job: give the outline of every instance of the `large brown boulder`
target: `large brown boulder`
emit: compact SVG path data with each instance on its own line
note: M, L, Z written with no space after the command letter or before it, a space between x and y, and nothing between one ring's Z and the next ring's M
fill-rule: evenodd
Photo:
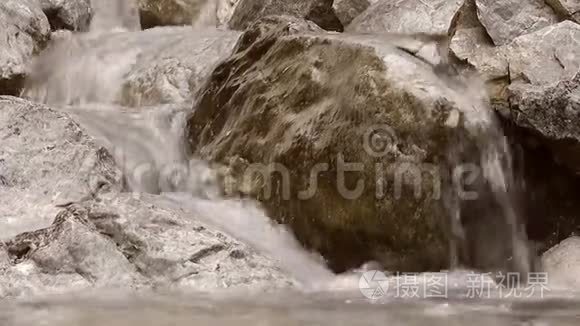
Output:
M450 169L449 152L457 137L467 140L470 136L465 132L476 96L467 101L461 99L466 91L439 66L431 64L420 50L439 38L422 35L414 37L328 34L313 30L306 22L283 22L266 28L259 21L244 34L235 53L216 68L201 93L187 128L192 153L225 166L225 190L259 199L277 221L290 225L301 242L323 254L335 270L343 270L372 259L380 261L387 269L408 271L437 270L447 266L449 251L444 233L447 213L438 192L437 181L448 182L447 173ZM358 170L344 174L345 170Z

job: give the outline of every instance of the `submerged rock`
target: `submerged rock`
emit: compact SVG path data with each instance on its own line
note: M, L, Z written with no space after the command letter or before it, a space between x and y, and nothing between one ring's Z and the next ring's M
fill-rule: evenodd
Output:
M50 37L50 26L48 21L41 8L35 0L3 0L0 4L0 95L18 95L23 87L27 72L27 66L33 55L37 53L44 48Z
M89 28L93 12L90 0L39 0L43 11L46 15L50 23L52 30L68 29L67 30L86 32Z
M259 21L245 33L236 52L216 68L198 99L187 129L192 152L203 158L226 165L226 191L251 196L263 202L272 217L291 226L300 241L322 253L335 271L353 268L369 260L377 260L389 270L415 271L440 269L448 265L448 252L442 224L446 223L446 213L439 193L438 182L446 183L449 148L457 137L467 137L464 126L478 119L476 111L470 111L474 103L467 103L461 98L469 89L458 88L439 66L430 63L430 57L421 57L421 49L435 41L424 35L414 37L305 33L292 22L264 29ZM469 101L476 101L478 97L474 92Z
M401 33L422 33L447 34L455 15L463 4L463 0L444 0L428 1L414 0L410 1L406 0L399 0L395 1L379 1L368 8L363 13L356 17L348 27L346 31L353 32L378 32Z
M0 97L0 137L2 141L0 148L0 220L0 239L6 239L18 233L44 227L49 224L58 211L57 205L64 205L94 196L98 193L120 188L120 176L111 156L68 116L41 105L35 104L22 99L10 97Z
M311 20L324 29L334 31L342 31L343 27L340 21L337 17L332 7L333 0L297 0L293 1L279 0L240 0L229 23L229 27L236 30L244 30L258 20L267 16L274 15L286 15Z
M549 285L553 290L557 289L571 291L569 290L576 291L580 290L580 237L574 236L563 241L545 253L542 258L542 264L545 272L547 273Z
M245 287L263 288L282 287L294 284L277 266L276 262L257 253L252 249L239 242L196 221L182 212L163 209L148 203L144 194L140 199L130 195L114 195L69 206L58 214L52 225L47 228L20 234L0 245L0 297L8 297L69 291L93 288L112 289L122 289L171 288L186 291L190 290L205 291L220 288Z
M543 0L525 0L527 1L515 0L500 1L492 0L476 0L478 16L481 22L485 27L488 33L491 37L495 45L504 45L509 43L519 36L531 33L556 23L560 20L549 5Z

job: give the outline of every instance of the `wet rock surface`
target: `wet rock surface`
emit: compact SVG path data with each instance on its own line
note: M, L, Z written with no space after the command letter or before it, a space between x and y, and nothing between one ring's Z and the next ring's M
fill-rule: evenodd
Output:
M542 258L543 267L550 277L550 285L555 289L578 289L580 286L580 237L574 236L563 241L545 253Z
M0 97L0 138L2 142L0 149L0 175L3 181L0 185L0 226L2 239L13 236L18 233L43 227L51 223L59 209L56 205L62 205L93 197L99 193L119 189L121 178L112 157L99 145L69 116L44 106L13 97Z
M377 2L377 0L335 0L333 3L333 8L337 16L340 20L343 26L348 26L352 21L356 17L365 11L368 7Z
M48 41L50 37L50 28L48 20L35 0L7 0L0 3L0 95L18 95L23 87L27 72L28 64L34 54L40 52Z
M243 30L248 27L261 18L272 15L284 15L311 20L324 29L334 31L343 31L343 26L332 8L333 0L299 0L295 1L275 0L240 0L229 23L229 27L236 30Z
M141 106L172 103L181 103L191 101L194 93L219 61L230 54L239 36L238 32L228 31L208 30L203 33L193 33L190 27L166 27L137 32L108 34L99 36L88 36L84 38L65 38L57 41L36 60L33 73L28 80L25 96L54 105L68 105L80 102L117 103L128 106Z
M160 26L181 25L206 26L225 26L230 19L239 0L164 0L160 1L156 0L138 0L141 25L144 29Z

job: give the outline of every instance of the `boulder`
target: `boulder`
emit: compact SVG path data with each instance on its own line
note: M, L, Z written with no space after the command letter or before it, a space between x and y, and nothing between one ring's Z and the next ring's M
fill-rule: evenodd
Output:
M141 25L144 29L160 26L177 25L214 26L222 26L226 24L230 18L239 0L139 0L139 9Z
M542 264L545 272L547 273L549 286L553 290L580 291L580 237L574 236L563 241L546 252L542 255Z
M19 94L23 86L27 71L27 66L33 55L41 51L50 38L50 26L48 21L41 8L35 0L3 0L0 4L0 95L15 95Z
M569 21L565 21L517 38L505 50L508 54L508 61L510 70L510 74L512 81L519 80L535 85L546 85L573 78L580 68L580 25Z
M333 4L333 8L337 16L341 22L343 26L348 26L352 21L356 17L366 10L368 7L377 2L377 0L335 0Z
M20 234L8 240L0 250L0 298L45 294L93 289L178 289L184 291L208 291L220 288L252 287L257 288L285 287L296 283L283 273L274 261L235 240L196 221L182 212L159 208L149 203L146 196L116 195L100 197L98 201L87 201L70 205L60 212L50 227Z
M266 28L258 22L244 33L235 53L216 68L201 92L188 123L187 131L192 153L222 166L226 194L255 197L264 204L271 217L290 226L303 244L321 252L335 271L352 268L370 260L380 261L388 270L409 271L436 270L448 266L448 249L444 234L447 213L441 200L437 200L437 180L446 183L446 172L451 165L448 155L455 139L464 139L469 145L476 142L465 131L473 118L483 124L491 122L471 111L478 95L459 86L443 67L431 63L429 57L421 56L421 49L434 41L429 35L403 36L332 34L312 31L305 25L292 22ZM411 169L419 179L399 178ZM432 176L433 168L441 173L441 179ZM470 95L468 101L461 98L467 91Z
M554 24L560 20L551 7L546 4L543 0L528 0L524 1L516 0L499 1L491 0L476 0L478 16L481 22L485 27L487 32L491 37L495 45L504 45L509 43L519 36L531 33Z
M86 32L89 28L93 12L90 0L40 0L40 2L42 9L49 21L53 31L64 29L74 31Z
M278 0L240 0L233 14L229 23L229 27L236 30L243 30L261 18L271 15L286 15L311 20L324 29L334 31L342 31L343 27L340 21L337 17L332 7L333 0L298 0L294 1Z
M557 13L563 17L563 18L572 20L580 24L580 2L576 0L546 0L546 3L550 5L554 10Z
M447 34L454 18L459 9L463 5L463 0L439 0L433 1L409 0L397 0L395 1L378 1L364 12L354 19L347 29L348 32L371 32L376 33L380 32L399 33L420 33Z
M25 231L34 230L48 225L59 210L56 206L78 201L85 198L90 198L99 193L119 189L121 178L110 155L67 115L44 106L32 103L22 99L4 96L0 98L0 136L2 143L0 150L0 240L8 238Z
M141 106L172 103L186 103L191 101L196 90L219 61L230 54L239 36L239 32L211 29L198 33L191 33L191 27L165 27L136 32L96 35L77 35L63 38L55 42L36 60L32 74L28 80L25 95L40 102L56 105L93 102L104 103L116 103L128 106Z

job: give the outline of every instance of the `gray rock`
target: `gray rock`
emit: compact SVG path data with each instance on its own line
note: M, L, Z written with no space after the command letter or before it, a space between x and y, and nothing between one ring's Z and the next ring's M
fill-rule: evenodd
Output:
M229 27L236 30L243 30L261 18L272 15L285 15L308 19L314 22L321 27L327 30L338 31L342 31L343 27L340 21L337 17L332 7L332 0L297 0L293 1L279 0L240 0L235 10L229 23Z
M210 29L195 33L191 31L191 27L165 27L136 32L96 35L82 35L65 38L54 43L36 60L32 74L28 80L25 95L40 102L56 105L93 102L104 103L119 103L124 105L135 106L169 103L181 103L191 101L195 91L218 62L230 54L239 36L239 32Z
M454 18L459 9L463 5L463 0L439 0L433 1L409 0L398 0L394 1L380 1L371 6L364 12L353 20L351 24L347 27L347 31L352 32L379 32L402 33L422 33L447 34Z
M214 231L182 212L159 208L147 202L147 196L114 195L102 197L98 200L71 205L58 214L52 225L47 228L17 235L5 243L4 249L0 248L0 297L8 297L90 289L168 289L206 291L222 288L252 287L257 289L288 286L296 283L282 272L274 261L257 253L252 249L219 232Z
M377 2L377 0L335 0L333 4L333 8L337 16L341 22L343 26L348 26L352 21L356 17L366 10L368 7Z
M0 138L2 142L0 149L0 174L4 181L0 185L0 239L5 239L25 231L34 230L48 225L59 210L56 206L93 197L98 193L119 188L120 176L110 155L90 137L68 116L41 105L35 104L22 99L10 97L0 97Z
M507 53L511 79L524 81L534 85L543 85L552 84L560 81L572 79L580 69L580 25L569 21L565 21L517 38L505 49L505 53Z
M52 30L57 30L64 29L83 32L88 30L89 28L92 16L92 9L90 0L39 0L43 11L47 16L51 26Z
M41 9L36 0L3 0L0 4L0 95L15 95L19 94L23 86L25 77L27 73L27 66L33 55L43 49L50 37L50 26L48 21Z
M555 290L557 289L569 291L576 291L580 290L580 237L574 236L563 241L542 255L542 263L544 270L548 276L548 282L551 289Z
M580 173L580 127L578 123L580 119L580 71L575 77L569 80L564 79L554 85L535 85L519 81L512 83L508 89L510 108L508 119L517 126L531 131L536 135L540 136L543 141L553 152L556 160L576 173Z
M578 23L580 23L580 1L576 0L545 0L547 4L548 4L553 8L555 12L562 16L564 18L573 20Z
M554 24L560 21L552 9L542 0L528 0L524 1L518 0L508 0L504 1L488 0L476 0L478 16L481 22L491 37L495 45L499 46L509 43L519 36L531 33Z
M192 25L197 27L204 26L223 26L229 21L239 0L160 0L138 0L141 24L144 29L160 26L179 25Z

